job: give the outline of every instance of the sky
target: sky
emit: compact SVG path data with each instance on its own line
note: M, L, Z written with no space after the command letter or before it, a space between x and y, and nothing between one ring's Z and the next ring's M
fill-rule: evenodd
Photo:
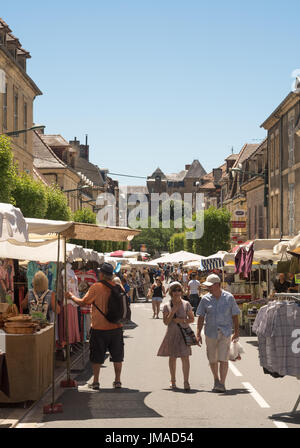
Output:
M79 139L83 144L87 133L90 147L90 161L114 173L148 177L159 166L165 174L179 172L196 158L207 172L221 165L231 152L238 153L245 143L259 143L267 134L260 126L292 89L293 81L300 72L298 2L270 0L235 1L167 0L71 0L44 2L34 0L16 0L1 5L0 14L32 58L27 61L27 72L43 93L34 102L34 122L46 125L46 134L60 134L67 140ZM112 176L122 185L145 185L146 179Z

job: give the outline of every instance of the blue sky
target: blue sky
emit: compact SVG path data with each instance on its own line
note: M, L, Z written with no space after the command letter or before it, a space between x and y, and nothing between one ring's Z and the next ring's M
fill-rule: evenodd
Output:
M195 159L199 159L207 172L222 164L233 148L237 153L245 142L257 143L267 135L260 125L291 90L292 72L300 68L298 1L279 2L275 0L244 2L239 1L163 0L56 1L45 3L35 0L17 1L1 5L1 17L6 21L25 49L30 51L32 58L28 62L28 73L44 93L35 99L34 122L46 124L46 133L62 134L69 141L76 136L83 144L87 133L90 146L90 160L102 168L107 168L112 172L148 176L159 166L166 173L178 172ZM144 180L116 177L121 184L144 185Z

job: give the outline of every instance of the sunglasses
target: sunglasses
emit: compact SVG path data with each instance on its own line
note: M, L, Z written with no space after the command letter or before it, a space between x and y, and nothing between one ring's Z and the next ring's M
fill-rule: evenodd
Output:
M174 288L172 292L182 292L182 289L180 288L176 288L175 290Z

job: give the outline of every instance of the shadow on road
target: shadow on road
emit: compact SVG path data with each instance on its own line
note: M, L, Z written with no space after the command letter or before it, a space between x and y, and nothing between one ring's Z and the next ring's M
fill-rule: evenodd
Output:
M253 346L258 347L258 341L256 340L250 340L252 341L248 340L250 341L243 341L246 343L253 345Z
M269 419L284 422L288 424L296 424L300 425L300 411L295 412L297 413L291 414L291 412L280 413L278 414L274 414L271 416L269 416Z
M87 369L75 379L78 385L78 389L65 389L58 401L63 404L63 413L53 414L47 414L43 416L43 423L47 423L57 421L77 421L104 419L141 418L158 418L162 416L146 405L145 400L147 396L150 392L141 392L135 389L121 388L122 389L106 388L101 388L101 376L100 379L100 390L96 391L88 388L87 381L91 379L92 371L91 366L87 366Z
M182 393L188 395L195 394L201 392L205 392L204 390L200 390L191 388L189 392L187 392L182 388L178 388L174 389L166 388L162 390L173 392L171 393Z
M246 394L250 393L249 390L242 388L237 388L235 389L227 389L226 392L213 392L212 390L208 391L214 394L222 394L224 396L230 396L242 394Z

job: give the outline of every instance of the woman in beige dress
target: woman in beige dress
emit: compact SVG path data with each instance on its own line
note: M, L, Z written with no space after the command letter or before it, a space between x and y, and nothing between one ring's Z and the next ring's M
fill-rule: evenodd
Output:
M170 385L170 389L176 389L176 362L177 358L181 358L184 381L184 390L188 392L190 390L189 379L190 364L189 357L192 353L190 347L186 345L179 327L178 324L185 327L194 322L194 317L193 310L189 302L182 299L182 285L178 282L174 282L170 284L169 291L171 298L170 302L164 305L163 312L163 321L167 328L166 334L158 351L157 356L169 356L169 366L171 378Z

